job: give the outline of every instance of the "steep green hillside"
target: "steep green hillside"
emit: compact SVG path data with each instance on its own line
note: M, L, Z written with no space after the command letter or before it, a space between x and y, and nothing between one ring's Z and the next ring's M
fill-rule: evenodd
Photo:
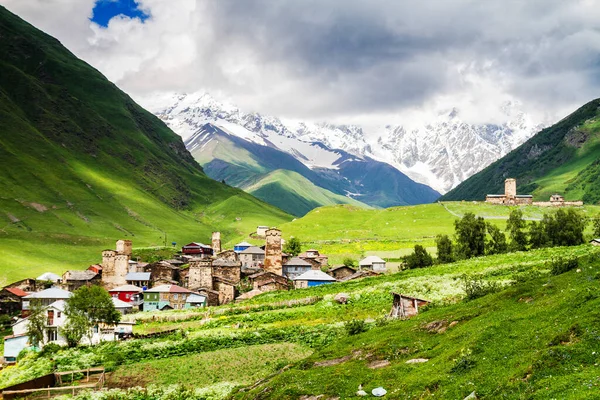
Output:
M326 205L345 204L361 207L366 209L371 208L367 205L348 197L338 195L315 185L298 173L286 170L275 170L262 178L257 182L251 185L242 187L245 191L264 201L269 202L285 211L295 215L301 216L315 208Z
M600 200L600 98L585 105L553 126L543 130L515 150L465 181L441 198L441 200L483 200L488 193L503 193L503 183L505 178L512 177L517 179L518 192L533 194L535 200L547 201L552 193L562 193L567 200L582 200L587 203L597 204Z
M31 276L49 270L60 273L68 268L83 268L99 259L99 252L123 237L133 239L136 246L209 239L211 230L223 230L225 240L235 240L253 230L257 224L277 225L292 219L289 215L238 190L211 180L186 150L180 138L155 117L141 108L91 66L79 60L57 41L0 7L0 153L0 251L3 255L0 277L9 280Z

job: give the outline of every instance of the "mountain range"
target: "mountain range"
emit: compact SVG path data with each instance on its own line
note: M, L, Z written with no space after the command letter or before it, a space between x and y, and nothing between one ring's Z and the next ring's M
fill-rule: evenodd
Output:
M260 225L278 225L292 219L290 215L235 188L210 179L187 150L181 138L156 117L139 106L93 67L78 59L56 40L0 7L0 172L0 252L4 256L0 276L29 277L48 270L62 273L70 265L80 269L99 260L101 248L113 247L115 238L132 238L136 246L205 240L209 241L212 230L222 230L224 241L235 241Z
M218 103L208 95L175 95L161 99L161 103L169 105L161 108L156 98L150 108L172 128L187 138L185 142L187 148L211 177L244 189L254 195L299 217L317 206L336 204L350 204L368 207L386 207L434 202L440 194L425 185L416 183L392 166L367 156L354 154L344 149L332 148L320 141L310 141L308 136L293 134L279 119L253 114L243 114L239 109ZM339 128L321 126L322 130L337 131L335 135L327 136L329 143L335 138L359 133L351 130L343 131Z
M507 101L497 106L504 122L495 124L474 124L465 122L461 117L461 110L454 108L437 110L428 118L420 117L421 122L402 124L381 124L381 128L374 128L368 132L355 125L338 125L323 123L304 122L245 112L230 103L217 101L207 93L199 92L190 94L158 93L140 99L143 105L162 119L176 132L184 138L188 138L207 122L226 127L232 134L252 140L256 137L248 132L262 136L271 142L286 140L281 149L295 156L310 168L314 166L328 167L332 164L329 158L326 165L315 165L315 160L295 153L297 142L318 143L321 147L389 164L413 180L431 187L439 193L446 193L467 178L509 152L544 127L543 123L537 122L525 112L517 101Z
M597 204L600 200L600 99L596 99L583 106L557 123L541 131L511 152L493 163L482 171L474 175L443 196L441 200L484 200L486 193L503 193L503 185L506 178L516 178L518 192L522 194L532 194L537 201L547 201L553 193L563 194L566 200L582 200L586 203Z

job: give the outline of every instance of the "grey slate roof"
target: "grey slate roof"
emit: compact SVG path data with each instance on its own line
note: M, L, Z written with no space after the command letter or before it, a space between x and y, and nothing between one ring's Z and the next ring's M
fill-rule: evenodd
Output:
M68 291L59 288L53 287L39 292L35 292L22 298L26 299L67 299L71 297L72 293Z
M150 279L151 273L149 272L130 272L125 276L126 281L149 281Z
M264 255L265 254L265 250L264 250L259 247L255 246L252 246L240 252L240 254L260 254Z
M319 270L311 270L306 272L295 278L293 279L296 281L300 280L313 281L332 281L330 282L336 281L336 279L325 273Z
M298 257L294 257L291 259L286 263L285 262L285 266L307 266L312 267L312 264Z
M71 270L67 271L67 280L76 281L88 281L94 278L94 277L98 274L94 272L89 270Z

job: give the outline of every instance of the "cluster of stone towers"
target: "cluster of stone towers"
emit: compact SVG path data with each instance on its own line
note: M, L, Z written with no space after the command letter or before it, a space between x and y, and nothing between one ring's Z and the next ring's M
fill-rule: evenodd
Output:
M129 263L132 252L132 240L118 240L116 243L116 250L104 250L102 253L102 285L108 290L126 284L126 276L129 271Z

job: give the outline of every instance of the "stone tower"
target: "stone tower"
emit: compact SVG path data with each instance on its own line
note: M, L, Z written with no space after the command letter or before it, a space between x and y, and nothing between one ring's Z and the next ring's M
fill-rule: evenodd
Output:
M195 261L191 262L188 268L188 282L187 287L195 289L204 288L211 289L213 288L212 263L211 261Z
M213 232L212 235L212 243L213 255L215 255L221 253L222 249L221 248L221 236L220 232Z
M266 243L265 252L264 269L269 272L272 272L278 275L282 275L282 244L281 231L273 228L266 231Z
M122 254L126 255L130 257L132 254L132 241L130 240L118 240L116 243L116 251L118 254Z
M102 283L105 288L109 290L113 288L126 284L126 275L129 271L129 262L132 251L132 244L131 240L118 240L116 243L116 251L110 250L104 250L102 253Z
M517 194L516 184L516 180L512 178L509 178L505 180L505 197L508 199L515 198Z

